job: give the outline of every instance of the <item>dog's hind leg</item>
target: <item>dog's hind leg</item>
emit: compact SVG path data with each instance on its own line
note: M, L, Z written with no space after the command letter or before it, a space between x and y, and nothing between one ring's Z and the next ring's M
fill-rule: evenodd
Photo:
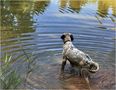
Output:
M69 61L72 68L73 66L74 68L74 64L73 63Z

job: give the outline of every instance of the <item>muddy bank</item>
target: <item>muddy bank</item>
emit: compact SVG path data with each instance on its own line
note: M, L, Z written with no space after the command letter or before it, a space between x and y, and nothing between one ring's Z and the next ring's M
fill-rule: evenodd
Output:
M62 79L60 76L60 69L61 65L59 64L49 64L51 65L45 64L47 65L42 65L40 70L42 71L36 71L36 72L31 74L28 79L27 82L28 80L28 85L27 89L28 88L34 89L32 88L41 89L61 89L78 90L85 90L83 89L89 90L89 87L86 81L76 73L72 73L70 69L71 68L68 64L65 70L64 76ZM100 70L100 71L94 74L92 74L90 80L89 78L90 84L90 86L91 90L100 90L104 89L104 90L108 89L113 90L115 89L115 74L114 70L110 69L105 70L104 68L104 70Z
M115 90L116 86L114 85L116 84L115 81L115 70L109 69L105 70L101 70L90 79L90 84L92 89L93 88L95 90L95 89L99 89L99 90L101 89L108 90L106 89L111 90Z

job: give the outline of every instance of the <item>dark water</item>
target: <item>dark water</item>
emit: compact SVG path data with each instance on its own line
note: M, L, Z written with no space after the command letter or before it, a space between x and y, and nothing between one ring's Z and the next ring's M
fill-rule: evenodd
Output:
M12 64L15 69L20 72L23 77L25 73L27 55L33 60L36 67L27 79L28 83L27 88L36 89L46 89L44 88L51 89L75 89L77 90L88 89L87 83L81 78L77 75L73 75L70 71L70 66L67 64L65 71L65 79L59 79L60 74L60 70L62 59L62 47L63 43L60 37L64 32L71 32L74 36L74 45L78 48L89 54L93 59L100 64L100 71L95 74L93 74L90 80L90 87L95 90L96 89L114 89L115 85L115 72L114 74L115 66L115 44L116 36L115 38L116 12L116 0L46 0L34 1L14 1L0 2L1 16L1 30L0 28L1 36L0 34L1 42L1 61L6 54L12 57ZM26 56L22 50L22 49L26 52Z

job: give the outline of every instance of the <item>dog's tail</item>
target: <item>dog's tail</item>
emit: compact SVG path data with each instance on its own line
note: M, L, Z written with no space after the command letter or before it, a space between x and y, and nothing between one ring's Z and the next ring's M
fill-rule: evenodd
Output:
M89 55L87 53L86 55L87 59L87 63L91 65L90 66L89 70L92 74L93 73L97 72L99 69L99 64L93 61Z
M95 62L93 62L90 66L90 70L88 70L92 73L94 73L98 71L99 69L99 64Z

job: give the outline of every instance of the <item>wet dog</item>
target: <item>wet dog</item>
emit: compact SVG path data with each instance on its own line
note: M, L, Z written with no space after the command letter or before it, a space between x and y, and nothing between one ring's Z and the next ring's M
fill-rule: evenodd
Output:
M99 69L99 64L95 62L91 59L89 55L78 49L74 46L72 42L74 39L73 35L70 33L65 33L61 36L61 40L62 39L64 43L63 46L63 50L62 55L63 53L63 58L61 70L62 74L64 71L64 70L66 63L67 59L69 61L72 67L78 67L81 72L80 73L81 75L84 69L85 71L85 69L89 72L94 73L98 71Z

